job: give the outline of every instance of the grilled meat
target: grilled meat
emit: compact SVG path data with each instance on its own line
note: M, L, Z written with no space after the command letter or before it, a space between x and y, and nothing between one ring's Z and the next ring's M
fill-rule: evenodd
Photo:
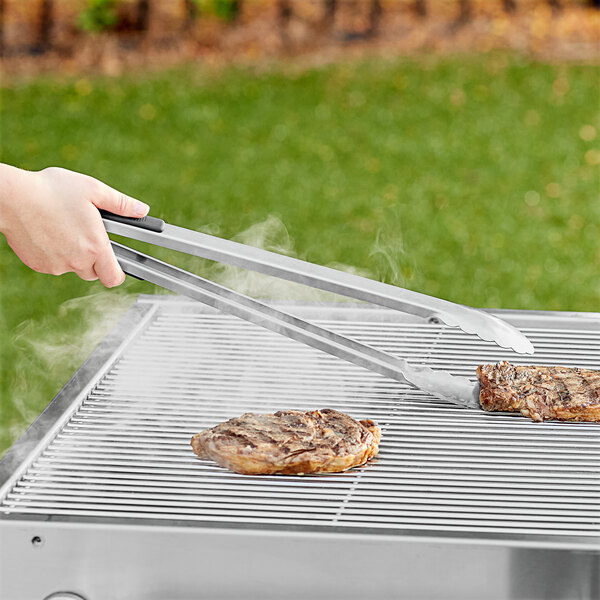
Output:
M273 414L247 413L194 435L191 442L194 451L200 458L211 459L230 470L244 474L303 474L323 472L340 472L365 463L378 453L378 446L381 436L381 429L370 420L357 421L345 414L331 409L304 412L292 410L280 411Z
M485 410L519 412L535 421L553 420L600 422L600 371L576 368L529 366L514 366L505 361L493 365L481 365L477 370L480 386L480 404Z

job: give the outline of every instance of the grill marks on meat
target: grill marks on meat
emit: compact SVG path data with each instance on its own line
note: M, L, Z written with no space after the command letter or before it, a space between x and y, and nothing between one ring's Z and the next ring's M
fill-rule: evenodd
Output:
M381 430L372 420L357 421L345 414L331 409L323 409L315 411L279 411L273 414L247 413L194 435L191 442L193 450L200 458L213 460L222 466L241 474L303 474L325 472L340 472L365 463L378 453Z
M600 371L585 369L561 367L514 366L505 361L493 365L481 365L477 370L480 386L480 404L485 410L519 412L536 421L554 420L600 422Z

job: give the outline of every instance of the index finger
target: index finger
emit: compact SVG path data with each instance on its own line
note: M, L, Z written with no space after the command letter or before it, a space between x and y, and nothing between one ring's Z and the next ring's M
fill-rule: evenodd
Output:
M109 242L99 255L94 264L94 271L104 286L109 288L117 286L123 283L125 279L125 274L120 267Z

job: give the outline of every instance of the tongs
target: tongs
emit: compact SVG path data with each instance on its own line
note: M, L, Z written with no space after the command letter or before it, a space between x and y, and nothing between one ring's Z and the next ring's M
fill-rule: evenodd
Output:
M482 311L359 276L173 225L149 216L139 219L123 217L100 210L107 232L207 259L255 271L367 302L441 322L520 353L533 354L534 347L524 334L503 320ZM308 322L256 300L111 240L116 258L125 273L202 302L225 313L233 315L388 377L468 408L479 408L479 387L477 382L423 366L412 365L403 359Z

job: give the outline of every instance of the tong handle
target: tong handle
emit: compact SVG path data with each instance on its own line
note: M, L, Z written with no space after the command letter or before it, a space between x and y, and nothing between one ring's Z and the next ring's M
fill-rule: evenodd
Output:
M115 214L102 209L98 209L102 218L105 219L133 226L155 232L160 233L164 230L165 222L161 219L150 216L146 216L141 218L126 217Z

